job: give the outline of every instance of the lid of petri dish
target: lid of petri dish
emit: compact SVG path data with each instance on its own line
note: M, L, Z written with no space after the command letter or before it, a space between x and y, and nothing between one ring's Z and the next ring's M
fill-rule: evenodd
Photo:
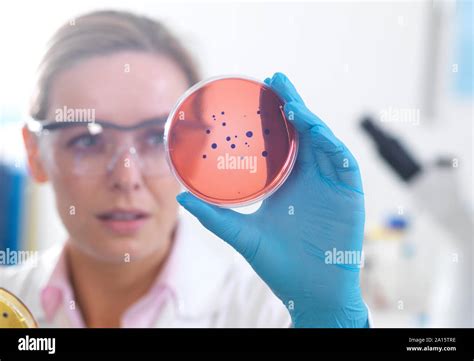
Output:
M223 207L236 207L248 205L266 198L280 187L289 175L296 159L298 147L297 133L292 125L286 120L283 108L284 103L271 88L259 81L239 76L224 76L201 81L189 89L179 100L167 119L164 137L168 162L173 172L182 185L197 197L207 202Z

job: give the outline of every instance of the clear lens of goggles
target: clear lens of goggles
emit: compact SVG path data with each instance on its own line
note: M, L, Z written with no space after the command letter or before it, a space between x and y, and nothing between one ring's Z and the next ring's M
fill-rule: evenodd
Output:
M158 118L149 120L130 126L122 126L112 123L103 121L85 122L54 122L29 120L27 125L30 130L40 137L40 147L45 160L53 169L66 174L81 176L91 176L104 175L121 166L126 168L138 166L143 174L149 176L162 176L171 174L167 163L163 141L163 136L165 119Z

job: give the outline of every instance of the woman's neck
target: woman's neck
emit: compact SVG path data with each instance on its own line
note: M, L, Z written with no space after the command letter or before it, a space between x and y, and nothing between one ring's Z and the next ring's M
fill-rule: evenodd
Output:
M66 243L67 260L69 275L75 294L76 299L87 327L120 327L122 314L133 304L146 294L158 276L171 248L175 232L174 231L171 239L160 249L137 262L110 263L102 261L87 254L79 249L70 242Z

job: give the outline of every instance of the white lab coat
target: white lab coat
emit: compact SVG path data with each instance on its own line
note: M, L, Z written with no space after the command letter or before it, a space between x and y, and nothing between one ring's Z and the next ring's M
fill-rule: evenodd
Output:
M282 303L236 251L202 226L197 220L186 211L180 207L178 230L176 234L178 262L177 286L181 292L178 301L170 299L161 306L160 316L154 327L290 327L291 321L288 312ZM52 272L59 258L63 244L59 244L41 253L36 263L5 267L0 268L0 286L17 295L26 305L37 320L40 327L72 327L65 309L60 309L52 322L47 322L41 303L40 295Z
M179 268L176 282L180 292L179 300L170 300L162 305L155 327L291 327L291 321L288 311L282 303L236 251L202 226L192 215L180 208L178 229L176 235L176 241ZM58 311L52 321L48 322L41 305L40 294L56 265L63 246L59 244L46 251L42 252L36 264L25 264L17 266L4 267L0 269L0 285L18 296L32 312L40 327L72 327L64 307Z

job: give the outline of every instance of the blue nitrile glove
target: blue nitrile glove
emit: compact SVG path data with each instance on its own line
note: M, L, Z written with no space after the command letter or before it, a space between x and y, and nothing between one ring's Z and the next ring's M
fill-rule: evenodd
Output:
M368 311L362 298L359 283L359 271L365 218L364 197L358 164L348 149L319 118L308 110L292 84L282 73L277 73L271 78L264 81L285 100L284 111L299 133L299 151L295 165L288 179L277 191L264 201L258 211L252 214L243 214L203 202L187 191L176 196L179 203L199 220L202 225L235 248L249 263L257 273L288 308L294 327L368 327Z

